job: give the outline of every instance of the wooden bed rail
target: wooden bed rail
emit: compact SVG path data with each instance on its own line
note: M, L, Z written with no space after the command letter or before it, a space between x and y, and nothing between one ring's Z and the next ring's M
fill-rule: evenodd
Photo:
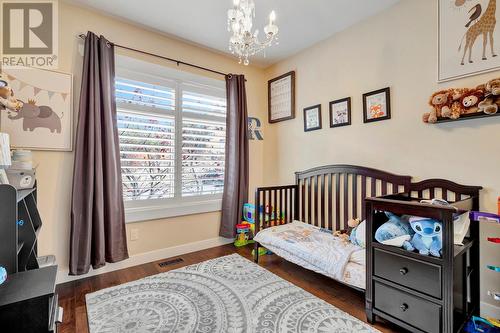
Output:
M275 225L289 223L298 218L298 185L288 185L284 186L259 187L255 190L255 205L256 209L255 216L255 222L256 234L261 228L263 229ZM260 212L260 208L262 205L263 212Z

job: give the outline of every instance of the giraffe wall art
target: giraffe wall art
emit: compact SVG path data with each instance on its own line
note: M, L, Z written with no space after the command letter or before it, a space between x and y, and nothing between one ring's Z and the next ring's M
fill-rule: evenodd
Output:
M438 24L439 34L439 58L438 81L446 81L500 69L500 59L498 55L500 51L500 41L499 30L497 26L498 13L497 6L497 0L439 0L439 20Z

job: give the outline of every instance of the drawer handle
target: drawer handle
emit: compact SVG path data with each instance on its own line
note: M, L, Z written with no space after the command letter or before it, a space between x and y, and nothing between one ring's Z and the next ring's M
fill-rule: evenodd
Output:
M408 269L405 267L404 267L399 270L399 271L401 275L406 275L408 273Z
M405 303L403 303L400 307L401 311L405 312L406 310L407 312L408 307L409 306Z

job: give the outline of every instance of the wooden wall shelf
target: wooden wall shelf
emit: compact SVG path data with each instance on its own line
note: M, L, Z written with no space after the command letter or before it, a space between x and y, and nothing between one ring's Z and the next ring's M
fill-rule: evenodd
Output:
M483 112L479 113L467 114L461 116L461 117L457 119L443 118L445 117L439 118L435 124L443 123L460 121L465 120L475 119L491 117L500 116L500 111L498 112L490 115Z

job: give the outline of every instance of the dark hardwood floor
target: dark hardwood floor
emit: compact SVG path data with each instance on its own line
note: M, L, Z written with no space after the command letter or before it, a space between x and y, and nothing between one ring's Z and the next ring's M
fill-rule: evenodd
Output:
M58 332L63 333L77 332L82 333L88 332L85 298L86 294L102 289L114 286L145 277L229 254L236 253L251 259L251 247L246 247L237 249L231 244L178 256L184 261L163 268L159 266L158 262L154 262L58 285L59 303L64 309L63 323L58 328ZM347 287L328 278L281 259L275 255L261 257L259 264L263 267L331 304L361 320L366 321L364 310L364 294ZM403 330L393 325L378 322L374 326L383 332L403 332Z

